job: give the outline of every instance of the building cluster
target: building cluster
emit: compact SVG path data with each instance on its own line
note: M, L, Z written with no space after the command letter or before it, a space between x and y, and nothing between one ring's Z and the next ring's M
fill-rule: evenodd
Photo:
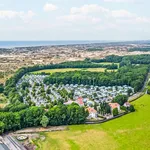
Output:
M114 98L118 95L128 95L129 93L128 92L130 88L130 95L134 94L134 89L131 87L126 85L122 86L112 86L107 87L103 86L99 87L100 86L86 85L81 85L75 84L77 85L69 84L65 84L67 85L61 84L57 85L55 84L51 85L53 84L48 85L44 84L43 81L46 76L44 75L35 75L29 74L31 75L26 75L22 77L16 85L19 93L23 98L24 103L29 104L29 103L33 103L34 105L39 106L44 105L44 106L48 105L52 102L56 101L63 100L63 101L65 105L69 105L73 103L77 103L80 106L85 106L89 112L89 117L93 118L97 118L96 117L98 113L97 110L94 109L94 105L97 104L99 105L101 103L106 102L110 107L112 111L115 107L116 108L120 111L120 105L116 103L111 103ZM24 90L22 90L22 83L27 82L31 85ZM64 91L66 96L62 96ZM27 92L24 94L22 93ZM46 91L50 90L49 91L49 92Z

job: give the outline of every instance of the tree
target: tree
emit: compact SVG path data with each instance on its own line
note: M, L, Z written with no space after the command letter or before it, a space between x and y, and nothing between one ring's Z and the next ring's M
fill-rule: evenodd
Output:
M4 89L3 85L1 83L0 85L0 93L3 93Z
M150 96L150 87L148 87L147 91L147 95L148 93Z
M49 87L46 92L47 94L51 94L51 89Z
M135 110L134 106L132 105L130 105L129 110L130 112L134 112Z
M117 116L119 113L117 108L113 109L113 116Z
M5 125L1 120L0 122L0 133L1 135L4 131Z
M47 116L43 115L42 118L41 122L40 122L43 127L47 127L47 126L49 122L49 120Z
M25 88L28 87L30 86L29 82L23 82L22 85L21 85L23 90L27 89Z
M122 106L126 101L127 103L128 97L129 96L123 95L120 95L116 96L113 100L113 102L118 103Z
M132 92L132 89L128 89L127 93L128 91L128 95L129 97Z
M123 111L127 112L127 108L124 106L119 107L122 109L120 110L125 110Z

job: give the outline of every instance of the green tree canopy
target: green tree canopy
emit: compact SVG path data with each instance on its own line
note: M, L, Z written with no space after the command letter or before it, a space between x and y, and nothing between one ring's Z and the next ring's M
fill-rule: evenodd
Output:
M49 120L47 116L43 115L42 118L41 122L40 122L43 127L47 127L47 126L49 122Z
M117 108L113 109L113 116L117 116L119 113Z
M120 95L116 96L113 100L113 102L115 102L121 105L122 106L126 101L127 103L128 97L129 96L123 95Z

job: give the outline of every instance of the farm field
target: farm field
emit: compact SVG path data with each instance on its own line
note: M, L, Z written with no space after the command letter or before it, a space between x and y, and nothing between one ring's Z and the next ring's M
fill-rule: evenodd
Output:
M84 68L86 69L82 68L83 69L77 68L64 68L62 69L51 69L41 70L33 72L35 74L43 72L48 73L62 72L76 71L80 71L80 70L84 71L97 72L104 72L105 70L105 68L86 68L88 69ZM110 71L114 71L112 70L107 70Z
M102 62L99 64L110 65L114 64L118 65L119 68L119 63L115 63L107 62Z
M43 133L46 137L47 138L43 141L37 140L33 142L37 145L38 145L38 150L47 150L48 147L51 150L92 150L90 149L97 150L110 150L108 149L115 150L139 150L137 149L143 150L141 149L146 150L150 149L150 145L149 141L150 137L150 121L149 117L150 103L150 96L148 95L144 95L144 96L140 98L132 103L135 106L136 112L128 114L122 117L102 124L94 125L79 125L69 126L69 130L65 131L55 132Z
M101 63L96 63L94 64L99 64L110 65L114 64L119 65L119 63L106 62L99 62ZM93 63L94 63L94 62L93 61Z

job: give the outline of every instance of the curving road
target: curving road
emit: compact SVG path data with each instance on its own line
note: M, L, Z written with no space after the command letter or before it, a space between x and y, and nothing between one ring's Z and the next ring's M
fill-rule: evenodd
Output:
M147 94L147 89L145 93L144 91L145 87L146 87L147 83L149 80L150 76L150 72L149 72L145 81L143 87L140 92L139 92L135 94L128 98L130 99L127 101L132 101L139 98L140 97L145 94Z
M3 139L5 144L5 146L6 144L9 149L10 150L26 150L23 145L22 145L14 138L10 135L7 135L3 137Z

